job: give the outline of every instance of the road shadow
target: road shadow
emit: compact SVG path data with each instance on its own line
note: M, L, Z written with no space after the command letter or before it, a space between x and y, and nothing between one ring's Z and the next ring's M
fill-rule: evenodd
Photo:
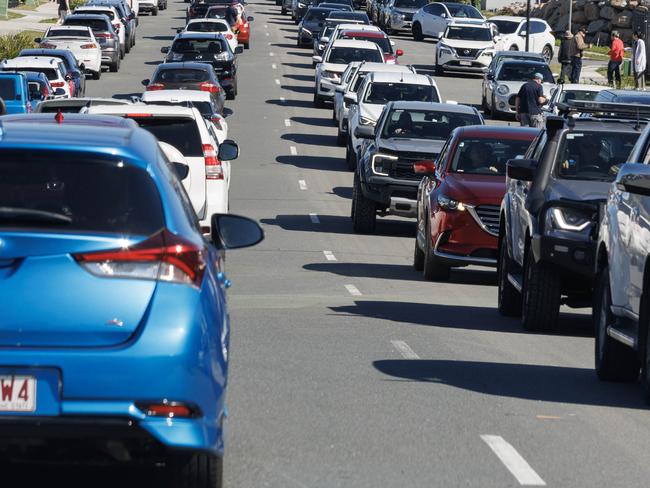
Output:
M303 108L313 108L313 102L310 100L296 100L288 99L283 101L278 99L270 99L264 102L268 104L279 105L288 107Z
M446 385L486 395L545 402L553 402L621 408L648 409L642 400L641 390L638 384L625 384L605 383L598 381L593 368L579 368L556 366L447 360L381 360L373 362L373 366L380 372L390 377L411 381Z
M308 169L312 169L324 171L349 172L344 160L340 158L322 156L286 155L276 157L277 163L292 165L299 168Z
M91 486L95 488L140 488L144 486L150 486L164 482L165 473L162 469L132 468L126 468L118 466L104 467L82 467L75 465L57 467L49 465L34 463L17 463L13 464L3 465L3 479L8 484L4 486L22 486L29 487L52 486L52 481L56 480L54 486L64 486L68 488L87 488Z
M281 136L281 139L293 141L299 144L323 146L338 147L336 135L312 134L305 134L289 133ZM340 157L341 161L343 161L343 157Z
M299 81L306 81L313 82L314 80L314 75L309 75L289 74L284 74L283 77L289 79Z
M333 194L340 197L341 198L348 199L352 199L352 188L350 187L334 187L331 192Z
M310 86L285 85L282 85L281 88L285 90L299 93L303 93L310 94L314 92L314 88Z
M111 97L117 99L131 100L132 97L141 97L142 95L142 90L141 92L131 93L119 94L115 94ZM144 87L143 90L144 92Z
M294 43L289 44L287 43L273 43L272 46L275 47L288 48L292 48L296 47L296 44Z
M495 307L476 307L430 303L359 300L353 305L330 307L334 312L351 316L359 316L387 320L393 322L411 324L420 326L524 334L533 334L523 329L519 319L508 319L500 315ZM571 313L563 313L560 317L560 329L555 335L581 337L591 337L593 329L590 316ZM468 282L467 285L474 285L474 282Z
M290 62L288 63L282 63L283 66L285 66L303 69L313 69L313 67L311 63L296 63ZM313 75L312 78L313 80Z
M305 51L287 51L286 54L289 55L297 56L308 57L311 59L312 55L311 51ZM295 45L294 48L296 47Z
M297 123L321 127L333 127L335 122L330 118L308 117L295 116L290 118Z
M320 222L319 224L312 223L308 215L305 214L301 215L279 215L272 219L263 219L261 222L268 225L273 225L287 231L302 232L317 232L346 235L354 234L352 227L352 222L350 216L318 215ZM413 236L415 232L414 225L409 223L396 220L387 220L378 220L376 230L374 235L399 238Z
M141 38L145 39L161 41L171 41L173 40L175 36L162 36L158 35L156 36L144 36Z
M154 61L148 61L144 62L145 65L156 66L157 66L164 63L163 62L162 60L158 60Z

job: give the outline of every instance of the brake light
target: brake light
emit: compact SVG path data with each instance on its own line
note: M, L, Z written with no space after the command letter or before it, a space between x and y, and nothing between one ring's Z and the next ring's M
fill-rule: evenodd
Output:
M229 33L225 35L226 39L231 40L233 39L233 35Z
M217 93L221 90L219 86L209 82L203 82L199 84L199 89L202 91L206 91L212 93Z
M202 146L205 163L205 167L206 179L211 180L224 180L222 165L217 156L217 153L214 147L210 144L203 144Z
M42 95L45 99L46 98L49 96L49 91L47 87L47 86L44 85L42 89Z
M165 229L145 240L131 247L96 252L73 254L74 259L89 272L96 276L108 278L146 279L184 284L200 287L206 266L206 252L204 248L189 242Z
M146 91L150 91L161 90L165 89L165 85L161 83L152 83L148 85L147 84Z
M66 83L63 81L59 82L55 82L51 83L51 86L54 88L59 88L64 87Z
M44 49L55 49L56 47L56 45L50 43L44 42L40 44L40 47Z
M100 33L95 35L96 38L113 39L114 38L113 34L109 33Z
M130 118L136 118L153 117L153 114L149 113L129 113L125 114L125 117Z
M89 43L91 44L85 44L80 46L82 50L83 49L93 49L97 48L97 45L93 43Z

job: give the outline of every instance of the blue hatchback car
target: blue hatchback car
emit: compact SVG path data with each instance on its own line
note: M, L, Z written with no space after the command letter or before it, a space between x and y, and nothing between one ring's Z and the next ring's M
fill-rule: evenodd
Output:
M55 443L54 457L72 443L78 452L80 443L89 442L95 451L98 445L116 461L142 460L165 464L171 486L220 487L222 474L224 405L228 368L229 328L225 289L229 284L219 266L224 249L254 245L264 237L256 222L236 215L213 215L211 238L204 236L180 180L189 172L187 166L166 160L155 138L132 121L116 117L60 113L5 116L0 122L0 453L12 455L46 443ZM237 144L224 140L219 157L231 160L238 156Z

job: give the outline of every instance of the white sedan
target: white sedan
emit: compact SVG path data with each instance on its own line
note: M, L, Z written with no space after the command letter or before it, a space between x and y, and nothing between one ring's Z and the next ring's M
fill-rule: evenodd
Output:
M80 67L83 65L85 71L90 72L97 80L101 75L101 48L92 31L89 27L83 26L52 26L46 32L42 39L37 39L41 48L48 49L66 49L71 51L77 60Z
M196 18L198 19L193 19L188 22L184 29L178 29L176 33L185 32L195 32L220 33L224 35L233 52L238 45L237 37L232 30L226 19L208 18Z

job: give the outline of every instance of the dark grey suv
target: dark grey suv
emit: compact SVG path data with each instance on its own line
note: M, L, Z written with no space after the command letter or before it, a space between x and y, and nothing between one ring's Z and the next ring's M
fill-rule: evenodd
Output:
M119 37L113 27L109 18L105 15L77 14L73 14L65 18L63 25L84 26L91 28L95 37L99 43L102 51L102 65L107 65L112 73L119 71L120 63L120 50L121 52Z

